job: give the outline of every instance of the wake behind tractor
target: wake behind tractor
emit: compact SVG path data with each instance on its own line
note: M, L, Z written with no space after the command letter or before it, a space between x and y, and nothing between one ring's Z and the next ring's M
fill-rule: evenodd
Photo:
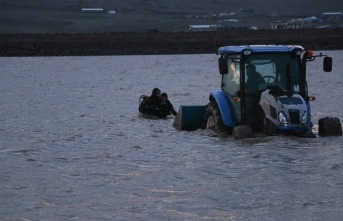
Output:
M315 100L315 97L309 96L306 77L307 73L306 66L308 62L313 61L319 57L323 57L323 71L330 72L332 68L332 58L322 54L314 55L312 51L306 50L301 46L283 45L244 45L242 46L230 46L220 47L218 50L219 60L218 58L219 71L221 78L221 88L212 91L209 96L209 103L205 106L181 106L178 115L173 124L176 128L187 130L192 130L200 128L213 128L230 134L235 127L242 125L248 125L256 132L263 132L269 135L280 133L296 135L306 137L316 137L312 132L311 110L310 101Z

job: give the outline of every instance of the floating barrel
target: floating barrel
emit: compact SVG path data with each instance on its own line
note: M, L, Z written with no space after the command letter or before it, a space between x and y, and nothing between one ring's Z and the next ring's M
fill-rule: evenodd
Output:
M206 106L183 106L181 105L179 109L178 113L174 121L173 126L177 129L182 130L186 130L190 131L200 129L204 129L206 128L206 124L205 117Z

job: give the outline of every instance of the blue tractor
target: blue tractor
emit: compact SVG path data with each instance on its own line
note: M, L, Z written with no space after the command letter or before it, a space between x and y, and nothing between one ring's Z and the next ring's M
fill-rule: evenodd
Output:
M231 133L235 127L242 125L249 125L256 132L263 132L269 135L279 133L292 134L307 137L315 137L312 130L310 101L316 99L308 95L308 91L306 77L306 63L314 60L318 57L324 57L323 68L324 72L330 72L332 68L332 58L322 54L316 55L310 50L305 50L302 46L284 45L244 45L242 46L230 46L220 47L218 50L219 60L218 58L219 71L221 78L221 88L214 90L210 93L208 105L192 107L181 106L177 117L174 122L174 126L187 130L191 130L201 128L213 128L223 132Z

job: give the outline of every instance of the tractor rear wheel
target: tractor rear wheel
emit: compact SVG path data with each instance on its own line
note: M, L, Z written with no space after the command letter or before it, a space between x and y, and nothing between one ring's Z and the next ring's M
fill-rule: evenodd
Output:
M218 131L230 134L232 134L232 128L224 125L222 118L222 116L217 103L216 101L211 101L207 106L205 114L206 126L207 129L211 129L218 130Z

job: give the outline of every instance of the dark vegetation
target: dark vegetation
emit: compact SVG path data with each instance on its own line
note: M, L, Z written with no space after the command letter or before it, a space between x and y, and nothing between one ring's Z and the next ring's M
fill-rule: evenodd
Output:
M225 31L193 33L189 32L177 32L173 33L169 32L156 32L136 33L132 32L122 33L102 33L80 34L0 34L0 50L1 56L62 56L85 55L125 55L168 54L187 54L216 53L219 46L243 44L288 44L301 45L307 49L316 50L343 50L343 28L339 29L313 29L291 30L257 30L235 31Z

